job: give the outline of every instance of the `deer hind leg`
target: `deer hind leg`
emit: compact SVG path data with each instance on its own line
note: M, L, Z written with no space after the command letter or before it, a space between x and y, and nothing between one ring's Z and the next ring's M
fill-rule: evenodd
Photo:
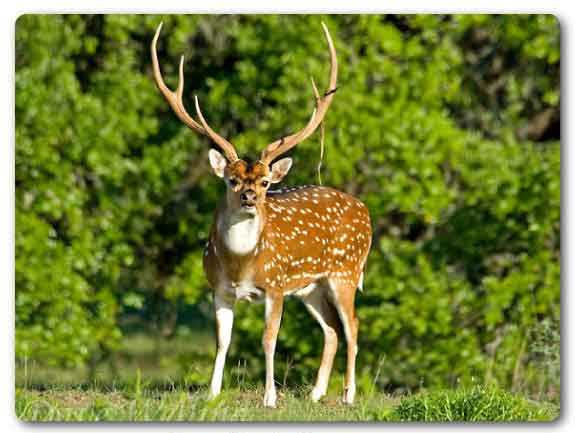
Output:
M342 284L336 279L330 281L333 298L333 303L336 308L343 327L346 339L347 351L347 361L344 392L343 403L348 404L353 404L355 396L356 387L355 380L355 372L356 358L358 350L357 342L358 334L359 321L355 314L354 299L355 299L356 287L348 284Z
M311 398L315 403L326 394L331 371L338 344L338 334L340 330L340 324L337 311L332 304L328 301L324 287L319 286L302 300L307 309L320 325L324 334L324 344L320 367L319 368L316 383L311 394Z

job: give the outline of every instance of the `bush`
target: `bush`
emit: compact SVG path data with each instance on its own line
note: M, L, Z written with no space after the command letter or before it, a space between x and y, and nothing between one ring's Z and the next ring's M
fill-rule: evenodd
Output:
M479 422L530 421L553 421L558 415L553 407L547 406L540 406L528 401L523 397L517 396L501 390L479 387L474 387L470 389L461 389L445 391L436 391L423 393L402 399L386 419L391 421L444 422Z

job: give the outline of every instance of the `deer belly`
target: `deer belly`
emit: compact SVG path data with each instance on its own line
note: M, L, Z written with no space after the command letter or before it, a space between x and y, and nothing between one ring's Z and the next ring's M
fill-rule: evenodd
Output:
M319 285L315 282L312 283L307 285L296 289L287 291L285 294L287 296L292 295L297 297L304 298L310 295L318 286Z
M252 283L244 282L239 283L232 283L232 287L236 300L245 300L249 302L254 302L263 301L264 291L256 287Z

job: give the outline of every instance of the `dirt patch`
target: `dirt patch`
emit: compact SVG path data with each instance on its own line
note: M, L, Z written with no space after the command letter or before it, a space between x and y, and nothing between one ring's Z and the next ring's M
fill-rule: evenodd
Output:
M103 393L91 392L87 392L79 390L68 390L66 391L54 391L38 392L38 397L51 401L62 408L86 408L92 406L95 401L100 402L105 402L111 405L116 405L124 403L126 401L122 394L118 392Z

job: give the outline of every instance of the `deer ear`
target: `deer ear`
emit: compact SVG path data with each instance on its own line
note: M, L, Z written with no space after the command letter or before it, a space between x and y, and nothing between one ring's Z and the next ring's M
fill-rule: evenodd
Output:
M214 149L209 149L209 158L210 164L214 172L218 177L223 178L224 176L224 170L227 165L227 161L223 155Z
M277 183L281 181L287 174L292 164L292 158L283 158L272 165L271 170L271 174L270 183Z

